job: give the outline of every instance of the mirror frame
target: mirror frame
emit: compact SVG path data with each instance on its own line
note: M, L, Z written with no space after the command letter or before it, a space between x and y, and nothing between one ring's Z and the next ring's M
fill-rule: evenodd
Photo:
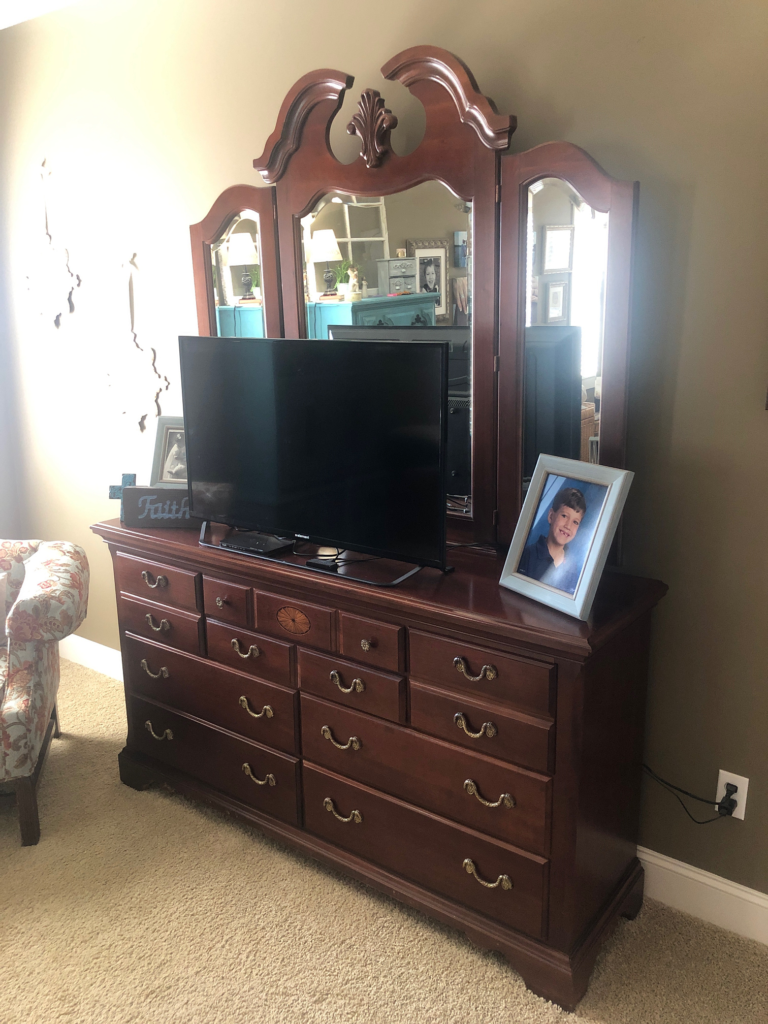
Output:
M501 211L499 337L498 497L499 503L498 542L510 544L522 505L522 459L524 396L524 353L526 293L526 235L529 186L543 178L560 178L572 186L592 208L609 214L608 249L599 444L600 464L620 469L625 469L633 250L640 183L617 180L606 173L585 151L568 142L545 143L523 153L504 155L501 160Z
M283 337L282 307L279 284L279 258L276 228L274 189L247 185L236 185L225 190L216 200L204 220L190 227L193 268L199 332L201 336L218 336L211 256L211 246L225 234L234 220L246 211L253 211L259 215L259 241L261 260L261 283L266 337Z
M432 179L442 182L459 198L473 203L472 517L447 513L451 540L495 542L496 508L496 385L494 368L496 349L497 190L500 152L507 148L517 118L498 114L491 101L481 94L469 69L455 56L437 47L417 46L399 53L381 69L385 79L403 83L425 108L426 126L422 141L413 152L400 157L390 149L389 137L397 122L376 90L366 89L347 131L362 138L361 155L349 165L339 162L329 146L330 127L354 78L338 71L320 70L304 75L289 92L282 105L275 129L253 166L276 190L284 323L287 337L306 336L300 218L310 212L322 195L332 192L368 197L392 195Z

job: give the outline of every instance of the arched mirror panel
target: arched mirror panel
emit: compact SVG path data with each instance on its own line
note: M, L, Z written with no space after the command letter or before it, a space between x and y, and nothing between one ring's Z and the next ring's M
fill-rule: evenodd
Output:
M626 426L626 386L629 333L632 238L638 184L614 180L576 146L555 142L502 159L502 212L500 281L499 468L499 541L511 539L519 509L539 454L550 454L622 468L625 460Z
M226 190L218 199L205 219L190 228L200 335L225 337L280 337L282 333L281 300L278 286L279 272L274 211L274 190L241 185Z

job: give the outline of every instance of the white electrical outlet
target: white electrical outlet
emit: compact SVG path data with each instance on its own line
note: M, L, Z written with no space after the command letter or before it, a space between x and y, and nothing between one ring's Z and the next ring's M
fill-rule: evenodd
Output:
M716 806L725 795L725 789L726 783L732 783L738 787L737 792L732 796L736 801L736 808L732 816L743 820L745 816L745 811L749 781L748 779L720 769L719 773L716 800Z

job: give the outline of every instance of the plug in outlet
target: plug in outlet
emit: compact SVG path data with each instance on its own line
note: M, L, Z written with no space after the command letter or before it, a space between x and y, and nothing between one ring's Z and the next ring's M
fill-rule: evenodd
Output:
M730 783L738 787L734 795L736 803L736 808L732 816L743 820L745 816L745 811L749 781L748 779L720 769L719 773L715 808L726 794L726 784Z

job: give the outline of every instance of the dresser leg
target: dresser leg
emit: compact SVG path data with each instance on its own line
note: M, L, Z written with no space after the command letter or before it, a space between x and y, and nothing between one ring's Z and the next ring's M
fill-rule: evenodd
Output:
M637 916L641 909L643 904L644 882L644 871L640 870L638 877L633 887L627 895L620 912L621 916L630 920L634 920Z
M135 762L124 747L118 755L119 774L122 783L138 791L147 789L153 785L155 781L152 771L144 766Z

